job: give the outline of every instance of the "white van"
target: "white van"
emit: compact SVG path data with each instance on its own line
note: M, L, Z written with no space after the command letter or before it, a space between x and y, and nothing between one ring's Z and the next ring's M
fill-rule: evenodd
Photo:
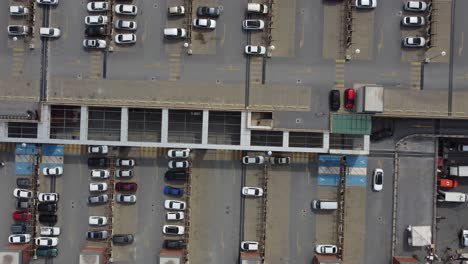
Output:
M457 150L460 152L467 152L468 150L468 145L458 145Z
M312 204L313 209L320 210L335 210L338 208L338 204L336 201L328 200L314 200Z

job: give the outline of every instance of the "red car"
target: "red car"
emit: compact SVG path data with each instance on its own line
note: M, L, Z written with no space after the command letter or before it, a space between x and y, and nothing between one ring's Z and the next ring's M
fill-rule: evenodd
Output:
M133 182L117 182L115 185L115 190L118 191L122 191L133 192L137 191L137 184Z
M17 221L24 221L31 220L31 213L29 212L25 212L15 211L12 215L13 219Z
M345 90L345 107L348 109L353 109L355 104L355 90L353 88L349 88Z
M437 186L443 188L454 188L458 186L458 182L457 180L445 179L437 179Z

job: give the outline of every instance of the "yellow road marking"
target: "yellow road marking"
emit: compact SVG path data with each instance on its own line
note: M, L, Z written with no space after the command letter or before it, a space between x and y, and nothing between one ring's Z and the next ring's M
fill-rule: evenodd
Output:
M461 32L461 36L460 47L459 46L458 52L459 56L462 56L463 52L464 40L464 32Z
M384 34L382 30L380 33L380 36L378 46L378 52L380 55L380 52L383 46L384 40Z

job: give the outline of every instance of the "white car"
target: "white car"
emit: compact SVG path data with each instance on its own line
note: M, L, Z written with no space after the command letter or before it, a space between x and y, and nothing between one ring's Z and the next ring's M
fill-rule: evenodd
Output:
M356 8L375 8L377 5L377 0L356 0L355 4Z
M468 230L461 230L460 235L460 243L462 247L464 247L468 246Z
M102 49L106 48L107 44L105 40L97 39L84 39L83 42L83 47L87 48L91 48Z
M32 191L25 189L14 188L13 195L17 198L32 198Z
M122 203L125 204L131 204L136 203L137 199L136 195L126 194L117 194L115 198L116 202Z
M173 6L168 8L168 14L172 16L179 15L184 15L185 13L185 7L183 6Z
M383 188L383 179L384 173L382 169L378 168L376 169L375 170L373 176L373 190L376 191L381 191Z
M31 235L29 234L13 234L8 237L8 242L12 244L18 244L29 243L31 238Z
M263 164L265 160L263 156L244 156L242 159L243 164Z
M248 3L247 7L247 11L248 13L263 14L267 14L268 12L268 7L266 4L252 3Z
M316 253L321 254L337 254L337 246L333 245L317 245L315 248Z
M266 48L263 46L250 45L246 45L245 48L245 53L248 55L264 55L266 52Z
M15 16L23 16L28 14L29 13L29 9L28 8L21 5L17 6L10 6L10 15Z
M403 40L403 46L408 47L424 47L426 43L426 41L424 37L405 37Z
M24 36L28 34L29 34L30 30L31 29L27 26L23 25L9 25L7 28L8 35L13 36Z
M404 8L405 11L421 12L426 11L427 7L427 3L423 1L409 1L405 3Z
M87 5L87 10L90 12L98 12L105 11L109 10L109 3L107 2L89 2Z
M164 225L163 228L163 233L167 235L183 235L185 230L184 226L172 225Z
M89 186L89 191L92 192L102 192L107 191L108 187L107 183L90 183Z
M102 145L104 146L89 146L88 149L88 153L93 154L107 154L109 149L108 146Z
M194 19L193 22L193 26L199 28L211 29L215 29L216 27L216 21L212 19Z
M270 163L276 165L285 165L290 164L291 160L291 158L289 157L270 157Z
M58 4L58 0L37 0L35 1L39 4L50 5L56 5Z
M118 19L120 20L116 20L114 24L115 28L118 29L124 30L135 31L137 28L137 23L136 21L122 20Z
M134 16L137 15L138 10L137 6L133 5L121 4L117 4L116 6L115 4L114 11L118 14L126 15L130 15Z
M35 243L37 246L54 247L58 245L58 238L54 237L38 237L35 239Z
M61 167L46 167L44 168L43 169L43 175L62 175L63 173L63 168Z
M263 189L258 187L243 187L242 189L242 193L244 196L248 196L261 197L263 194Z
M242 251L258 251L259 247L259 243L254 241L242 241L240 246Z
M167 156L170 158L188 158L191 150L187 148L188 149L172 149L168 151Z
M116 162L116 166L121 167L131 167L135 166L135 161L132 159L117 159Z
M58 202L59 196L59 194L57 193L39 193L38 198L39 201L42 202Z
M261 30L264 28L265 24L263 20L257 19L246 19L248 20L244 20L242 25L244 30Z
M185 210L186 206L185 202L181 201L173 200L165 200L164 207L165 205L165 209L172 210L177 210L181 211Z
M59 28L53 28L45 27L41 27L40 30L40 36L45 37L55 37L55 38L60 36L61 32Z
M118 44L131 44L136 42L136 35L134 34L119 34L115 35L115 42Z
M100 16L95 15L97 16L86 16L85 19L85 24L88 25L106 25L108 22L108 18L107 16L103 16L99 15Z
M184 218L184 213L182 212L167 212L166 215L166 220L169 221L174 221L183 220Z
M424 17L420 16L406 16L402 18L402 25L407 26L422 26L425 24L425 20Z
M168 167L172 169L177 168L188 168L190 165L188 161L186 160L172 160L168 162Z
M89 216L89 225L96 226L103 226L107 225L107 217L103 216Z
M40 235L43 236L56 236L60 235L60 227L40 227Z
M90 174L92 179L106 179L110 177L110 171L105 169L93 169Z
M118 178L131 178L133 175L133 170L129 169L130 170L119 170L119 169L115 171L115 177Z
M164 31L164 36L167 38L185 38L187 35L186 30L182 28L165 28Z

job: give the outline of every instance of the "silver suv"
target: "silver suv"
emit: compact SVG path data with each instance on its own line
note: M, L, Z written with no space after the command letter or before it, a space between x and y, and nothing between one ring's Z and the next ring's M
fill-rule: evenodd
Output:
M7 29L9 35L14 36L22 36L27 35L29 31L29 27L24 25L9 25Z

